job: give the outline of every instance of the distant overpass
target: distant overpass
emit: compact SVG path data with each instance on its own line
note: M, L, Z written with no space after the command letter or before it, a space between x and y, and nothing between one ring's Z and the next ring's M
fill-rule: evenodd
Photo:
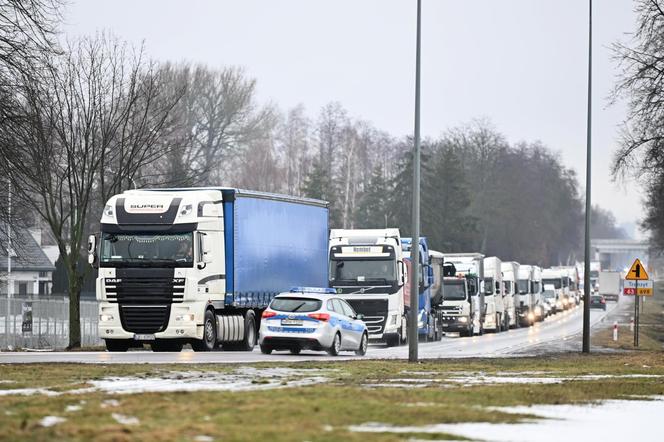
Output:
M644 261L644 265L648 266L649 254L649 245L646 241L627 239L591 239L591 255L595 261L600 261L602 270L622 270L631 265L635 258L639 258Z

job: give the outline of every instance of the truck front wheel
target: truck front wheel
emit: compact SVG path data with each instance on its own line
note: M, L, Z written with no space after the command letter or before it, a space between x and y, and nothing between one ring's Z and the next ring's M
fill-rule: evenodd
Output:
M214 350L217 340L217 334L216 319L212 310L208 309L205 313L204 320L204 328L203 339L192 342L192 346L193 350L198 352Z

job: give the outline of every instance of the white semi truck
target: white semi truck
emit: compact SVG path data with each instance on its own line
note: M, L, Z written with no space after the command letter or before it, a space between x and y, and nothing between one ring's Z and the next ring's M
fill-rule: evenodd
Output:
M558 268L547 268L542 271L542 276L543 284L554 286L557 294L557 298L561 300L565 311L573 305L569 295L569 279L566 271Z
M514 261L507 262L503 262L501 265L503 276L503 281L505 288L505 308L509 317L509 328L516 328L520 326L520 322L517 315L516 308L518 293L517 289L518 281L518 275L520 264Z
M621 273L616 271L601 271L599 274L599 294L604 296L607 301L619 301L619 296L622 290L622 280Z
M519 321L522 326L531 326L536 320L534 311L535 305L534 295L532 291L532 287L533 265L520 265L518 271L518 282L517 280L518 294L516 300L516 308Z
M408 282L399 229L395 228L386 229L331 229L329 240L329 286L336 289L337 293L351 304L355 311L364 315L363 321L367 324L370 340L385 342L389 347L407 342L407 315L409 303L409 292L405 290Z
M532 292L534 303L534 307L533 311L536 321L542 321L545 315L545 311L543 305L544 293L543 271L541 267L537 266L533 266L532 281Z
M328 217L327 202L230 188L209 188L133 190L111 197L106 204L101 218L100 235L89 237L89 260L98 270L96 293L99 304L98 332L109 351L123 351L148 342L155 351L179 351L185 343L197 351L210 351L220 344L227 348L250 351L254 347L262 313L274 296L295 286L326 286Z
M479 335L484 333L485 314L487 307L485 300L484 283L484 255L479 253L456 253L444 255L444 266L451 264L454 268L454 277L465 279L469 297L469 302L460 302L449 298L441 306L443 318L444 328L451 331L456 325L463 324L462 316L467 317L472 325L472 334ZM442 298L442 290L437 294ZM444 290L445 286L440 288Z
M502 261L496 257L488 257L484 259L484 285L485 301L487 306L485 316L484 329L499 332L503 330L507 330L509 326L509 321L508 314L505 308L503 279L501 267Z

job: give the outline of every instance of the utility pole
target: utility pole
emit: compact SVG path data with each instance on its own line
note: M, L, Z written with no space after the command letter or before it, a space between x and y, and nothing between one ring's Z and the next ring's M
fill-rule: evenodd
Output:
M8 174L8 208L7 231L7 279L7 300L5 320L6 349L9 349L10 343L10 330L9 332L10 322L11 299L13 292L13 288L11 278L11 267L12 241L11 227L12 205L12 191L11 176Z
M418 319L419 307L418 303L419 287L419 248L420 226L420 87L421 29L421 0L417 0L416 58L415 106L414 148L413 169L413 188L412 221L411 264L410 281L410 314L408 331L409 343L409 362L418 362Z
M590 252L590 233L591 211L591 112L592 108L591 104L592 92L592 0L589 0L588 57L587 122L587 145L586 178L585 213L585 234L584 257L584 290L583 323L583 340L582 349L583 353L590 353Z

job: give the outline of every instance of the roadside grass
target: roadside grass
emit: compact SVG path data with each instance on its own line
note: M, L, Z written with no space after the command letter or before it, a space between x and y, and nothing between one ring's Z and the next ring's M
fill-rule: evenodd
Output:
M613 325L611 322L610 327L595 331L591 339L593 345L615 349L657 351L664 351L664 281L655 283L655 291L653 297L645 297L640 318L639 348L634 347L634 332L629 330L627 326L619 326L618 341L613 341ZM631 302L628 311L633 312L634 308Z
M114 394L98 391L75 393L65 392L91 386L89 380L130 376L149 379L170 373L191 370L204 372L231 373L250 364L199 365L104 365L50 364L0 365L0 390L23 388L43 388L66 393L57 396L33 395L29 396L9 395L0 396L0 440L194 440L198 436L207 436L217 440L230 440L393 441L410 439L463 439L454 435L442 433L360 433L348 431L348 426L375 422L388 425L408 426L465 422L514 422L529 416L504 413L486 407L544 404L582 403L608 399L664 394L664 377L627 377L568 381L558 384L496 384L465 386L451 381L456 376L520 375L528 377L561 377L585 375L664 375L664 353L640 351L621 354L583 355L567 354L533 358L444 360L410 364L404 361L384 360L251 364L252 368L295 368L303 371L314 368L326 370L327 382L311 386L240 392L215 391L127 394ZM385 387L369 388L367 384L383 384L404 379L410 380L425 379L434 381L418 388L416 383L406 388ZM47 416L59 416L68 420L51 427L42 427L38 421ZM112 413L140 419L137 425L119 423ZM80 406L80 410L66 412L67 406Z

